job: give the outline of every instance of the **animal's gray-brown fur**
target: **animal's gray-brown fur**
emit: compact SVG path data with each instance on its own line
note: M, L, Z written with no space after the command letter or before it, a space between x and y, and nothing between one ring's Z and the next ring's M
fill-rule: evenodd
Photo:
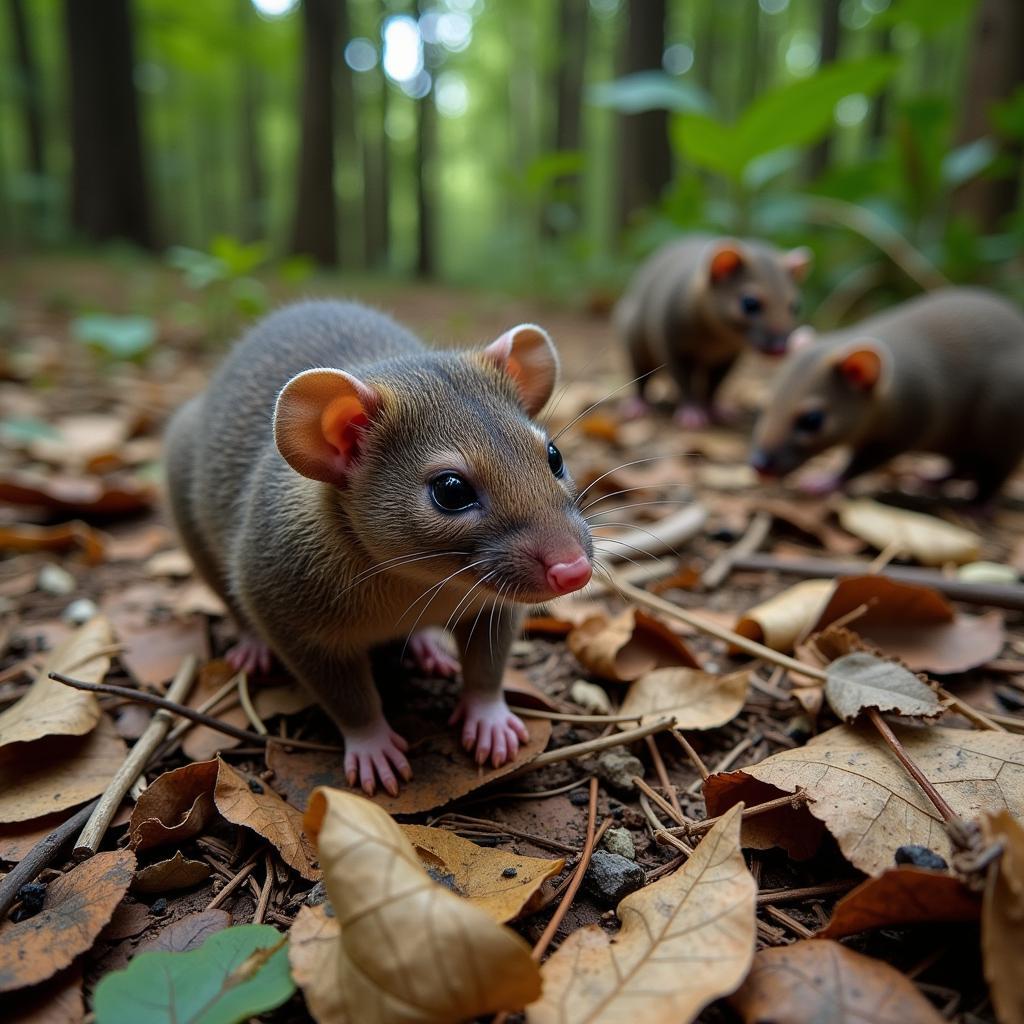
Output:
M520 624L514 603L549 599L536 566L566 550L592 556L590 533L575 504L571 478L557 479L549 467L546 436L524 411L522 386L487 352L432 352L392 319L351 302L309 302L282 309L263 320L234 348L203 394L178 411L167 433L167 480L173 516L199 571L224 599L243 629L256 631L333 716L351 748L358 752L361 735L385 728L367 654L372 647L428 625L450 623L463 653L464 695L501 703L500 684L507 652ZM359 452L338 484L305 477L286 461L275 442L275 403L287 382L317 366L343 369L368 384L380 401L367 424L356 431ZM472 479L484 507L473 514L442 515L426 491L431 474L448 467ZM557 361L530 401L543 405L553 384ZM388 786L389 767L374 760L369 768ZM368 761L357 765L365 786Z
M793 354L782 370L770 402L756 426L752 459L756 469L769 474L788 474L813 455L838 444L851 445L852 457L837 483L849 480L907 451L934 452L950 458L955 476L976 480L979 503L993 497L1024 455L1024 315L1006 299L981 289L951 288L924 295L845 329L831 333Z

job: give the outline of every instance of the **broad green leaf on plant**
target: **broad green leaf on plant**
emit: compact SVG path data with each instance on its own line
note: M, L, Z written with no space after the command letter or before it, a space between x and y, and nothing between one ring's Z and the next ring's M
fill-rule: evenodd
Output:
M269 925L241 925L214 934L198 949L182 953L154 952L137 955L126 969L109 974L98 983L93 999L97 1024L136 1024L143 1019L149 1024L234 1024L281 1005L292 996L295 986L290 975L286 937Z
M219 235L213 239L210 245L210 254L220 260L227 268L231 276L242 276L250 273L266 261L269 253L269 246L264 242L244 243L229 235Z
M113 359L130 360L146 354L154 345L157 337L156 324L152 318L143 316L118 316L106 314L86 314L75 319L71 325L71 332L76 341L97 349Z
M866 652L853 652L833 661L826 669L825 697L837 716L848 723L855 721L863 711L873 709L882 712L894 712L907 717L935 718L941 715L944 709L935 692L917 676L896 662L884 660Z
M708 112L712 106L712 100L705 91L697 86L658 70L649 70L633 73L612 81L596 84L588 91L588 101L593 105L610 109L625 114L635 114L655 110L663 110L700 113Z
M575 151L558 151L541 155L530 163L525 172L523 183L528 194L537 195L545 192L554 181L562 177L579 173L583 170L585 163L584 153Z
M682 157L707 169L717 171L739 183L747 166L755 159L778 149L808 145L821 137L831 125L836 104L850 94L872 95L884 86L899 64L898 58L882 55L834 63L808 78L793 82L767 92L750 104L735 123L725 124L699 113L683 113L673 119L670 132L674 147Z
M880 27L894 26L904 24L912 25L921 32L928 35L937 34L953 25L966 20L967 16L977 5L977 0L897 0L886 10L879 13L875 23Z

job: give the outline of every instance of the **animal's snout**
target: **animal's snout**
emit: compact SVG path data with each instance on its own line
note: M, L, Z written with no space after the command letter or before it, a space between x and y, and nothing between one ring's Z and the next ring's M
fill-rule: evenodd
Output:
M770 478L778 476L780 472L778 466L777 461L773 455L761 449L756 449L751 453L750 460L750 465L761 477Z
M561 595L569 594L580 589L590 581L593 571L591 563L584 551L580 550L574 557L560 556L559 560L545 565L545 579L548 585L554 593Z

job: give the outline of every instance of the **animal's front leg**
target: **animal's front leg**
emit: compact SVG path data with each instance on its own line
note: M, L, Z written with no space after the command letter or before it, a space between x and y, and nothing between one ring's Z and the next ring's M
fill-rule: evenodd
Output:
M521 611L504 608L490 620L486 610L479 620L472 618L456 627L455 633L463 652L462 663L464 684L461 700L450 720L450 724L462 723L461 742L467 751L475 751L475 760L482 765L490 759L492 766L497 767L516 757L520 744L529 741L529 734L523 722L509 709L502 692L502 679L510 648L521 627Z

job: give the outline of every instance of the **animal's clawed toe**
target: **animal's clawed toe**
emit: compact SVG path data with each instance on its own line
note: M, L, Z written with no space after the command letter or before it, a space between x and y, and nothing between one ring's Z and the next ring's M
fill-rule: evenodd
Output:
M396 797L399 792L399 777L408 782L412 777L412 770L404 753L408 748L408 742L389 727L383 718L367 729L346 733L344 764L347 781L354 789L357 785L369 796L374 795L378 782L386 792Z
M460 667L459 661L446 646L442 638L432 631L424 630L414 634L409 640L408 651L410 659L416 668L426 675L452 679L458 672Z
M271 667L272 653L268 645L256 635L251 633L243 633L236 644L228 650L224 658L235 671L244 671L251 674L257 671L267 674Z
M463 723L461 737L463 747L468 751L475 751L476 764L484 765L489 759L493 767L498 767L514 759L518 753L520 744L529 741L529 734L523 722L507 706L502 697L492 698L468 697L464 696L450 720L450 724Z

